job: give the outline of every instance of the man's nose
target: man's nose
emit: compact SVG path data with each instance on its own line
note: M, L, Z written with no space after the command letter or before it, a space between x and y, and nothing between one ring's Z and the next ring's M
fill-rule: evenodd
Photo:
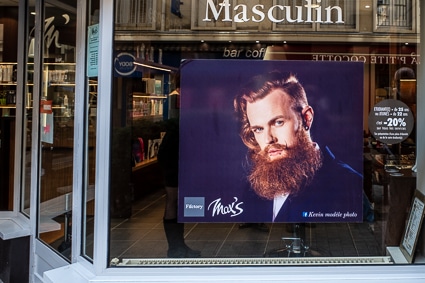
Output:
M268 129L266 135L266 143L268 144L272 144L277 142L277 139L274 134L272 130L270 129Z

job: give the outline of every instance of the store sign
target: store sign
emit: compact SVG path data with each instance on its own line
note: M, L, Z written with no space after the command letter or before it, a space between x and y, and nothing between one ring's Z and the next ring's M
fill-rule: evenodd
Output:
M229 22L247 22L251 21L260 23L266 20L276 23L282 23L286 22L291 23L326 23L330 24L334 23L339 24L343 24L343 9L339 6L330 6L323 8L326 12L326 19L322 20L322 11L321 0L314 1L310 0L304 0L305 4L301 6L294 6L274 5L267 9L265 5L259 4L250 7L246 4L239 4L233 7L229 0L223 0L221 3L217 4L212 0L207 0L205 13L204 22L216 21ZM332 21L332 14L336 12L336 21ZM232 19L231 15L233 10L235 13ZM211 14L214 18L209 18ZM282 13L276 13L280 11Z
M99 35L100 35L99 30L99 23L88 27L87 36L88 36L87 43L87 64L86 62L87 68L87 76L90 77L97 77L98 75L99 44L100 40Z
M134 64L135 58L131 53L123 52L117 55L114 61L114 68L117 73L122 76L128 76L132 75L135 71L136 69L136 65Z
M407 139L413 130L414 122L414 117L409 107L401 101L392 99L386 99L375 105L369 114L368 121L370 130L375 139L386 144L397 144L402 142Z
M40 115L41 135L40 137L42 142L53 144L53 136L54 124L53 117L52 100L41 100L40 103Z
M236 58L257 59L261 59L265 56L266 50L267 49L263 47L261 48L248 49L242 48L233 48L229 47L228 49L226 46L223 52L223 58Z
M342 62L340 61L349 62L361 62L369 64L409 64L416 65L420 63L419 59L419 55L414 54L408 55L380 55L358 54L312 54L312 61L333 61Z
M267 60L310 60L320 62L361 62L366 64L379 65L391 65L395 64L400 65L416 65L420 64L420 55L415 53L413 47L412 49L402 50L407 52L405 53L390 53L389 50L376 50L372 48L363 53L355 53L349 52L350 46L348 45L345 47L346 51L329 53L325 51L332 48L326 46L316 48L319 49L312 52L303 52L296 51L294 46L287 45L289 46L268 46L263 57ZM225 48L223 57L240 58L244 53L234 48ZM231 50L226 53L227 49Z

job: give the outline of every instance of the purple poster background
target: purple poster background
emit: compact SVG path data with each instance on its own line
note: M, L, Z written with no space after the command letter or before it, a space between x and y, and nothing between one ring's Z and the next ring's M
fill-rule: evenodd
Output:
M350 62L272 61L225 60L188 60L182 65L181 72L180 154L179 177L179 222L272 222L271 209L272 203L259 198L252 191L246 177L248 171L247 150L239 135L239 128L233 109L233 99L242 85L255 75L267 73L274 70L289 71L295 75L306 90L308 101L314 110L314 120L311 130L312 139L323 149L328 146L336 158L348 164L356 171L362 173L363 167L362 149L363 143L363 64ZM362 198L363 182L361 177L346 182L332 170L326 177L341 184L335 190L350 190L350 197L329 201L334 194L327 191L313 201L309 201L287 214L286 218L275 222L362 222Z

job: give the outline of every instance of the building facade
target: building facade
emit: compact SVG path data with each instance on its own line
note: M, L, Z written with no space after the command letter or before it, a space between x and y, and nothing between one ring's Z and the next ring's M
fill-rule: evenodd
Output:
M421 1L415 0L295 0L109 1L23 1L2 4L0 15L1 166L0 193L1 282L117 282L236 281L338 282L349 278L354 282L382 282L390 280L401 282L422 282L425 277L424 259L425 245L422 223L424 212L424 128L421 124L425 102L422 96L424 69L421 59L424 21L420 15ZM328 145L361 175L361 185L346 184L356 191L353 211L345 211L334 203L313 207L331 211L305 210L307 220L292 218L287 221L268 220L259 202L252 203L238 188L244 184L240 159L247 156L233 121L233 92L249 75L269 69L268 65L295 72L304 86L315 116L311 134L322 145ZM180 115L179 209L171 229L165 210L170 184L164 181L158 155L176 115ZM173 239L179 238L187 244L183 254L170 252ZM199 214L190 208L200 208L199 200L216 207L211 216L206 208ZM255 213L241 215L237 210L242 207ZM328 183L340 176L328 175Z

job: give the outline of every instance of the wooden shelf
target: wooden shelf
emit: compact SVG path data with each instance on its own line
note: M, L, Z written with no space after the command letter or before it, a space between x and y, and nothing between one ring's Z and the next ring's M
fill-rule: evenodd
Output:
M152 159L145 160L136 164L132 169L133 172L150 165L156 163L157 163L157 159L156 157L154 158L150 158Z

